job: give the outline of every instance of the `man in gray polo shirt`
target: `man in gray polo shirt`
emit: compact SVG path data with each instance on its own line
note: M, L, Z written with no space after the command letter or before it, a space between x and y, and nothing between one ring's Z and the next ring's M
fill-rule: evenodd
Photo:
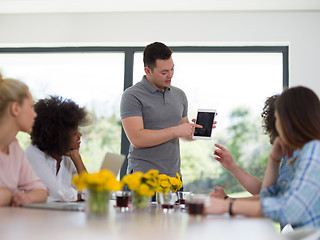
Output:
M187 116L188 110L188 102L185 93L180 89L171 85L171 81L174 71L174 64L171 56L172 52L167 46L162 43L156 42L147 46L144 51L144 67L145 75L140 82L129 88L123 93L120 108L123 127L131 144L129 149L127 173L138 171L146 172L151 169L157 169L161 173L171 176L176 176L176 172L181 175L180 168L180 156L179 137L191 139L195 127L202 127L198 124L190 123Z

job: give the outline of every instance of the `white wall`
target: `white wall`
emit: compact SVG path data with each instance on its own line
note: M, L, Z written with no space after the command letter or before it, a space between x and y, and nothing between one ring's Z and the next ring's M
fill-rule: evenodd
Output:
M145 12L137 13L93 13L37 14L0 14L0 47L13 46L36 46L40 45L51 46L66 46L75 44L85 46L91 45L112 46L120 45L143 46L153 41L161 41L169 45L253 45L289 45L289 86L304 85L310 87L320 96L320 83L319 79L320 73L320 11L312 12L308 11L302 12L273 12L172 12L168 13L160 12L149 13Z

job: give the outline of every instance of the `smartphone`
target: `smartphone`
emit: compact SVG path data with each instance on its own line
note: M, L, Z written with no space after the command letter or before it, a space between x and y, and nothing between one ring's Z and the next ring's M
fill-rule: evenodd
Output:
M214 109L198 109L197 113L196 124L198 124L202 126L204 128L195 128L195 131L192 137L192 139L196 139L209 140L212 138L212 132L213 122L216 114L216 110Z

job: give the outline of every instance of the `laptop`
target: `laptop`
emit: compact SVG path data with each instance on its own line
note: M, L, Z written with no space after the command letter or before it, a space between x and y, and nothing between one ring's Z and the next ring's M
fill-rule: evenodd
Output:
M114 173L115 176L117 176L122 166L125 159L125 157L124 155L107 152L105 155L104 159L101 165L100 170L105 169L107 169Z
M85 202L47 202L45 203L36 203L28 204L24 204L21 206L27 208L40 209L52 210L73 211L85 211Z

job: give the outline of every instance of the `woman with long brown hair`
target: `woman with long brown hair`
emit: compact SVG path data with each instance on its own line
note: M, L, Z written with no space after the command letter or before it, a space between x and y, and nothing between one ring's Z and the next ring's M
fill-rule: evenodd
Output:
M275 140L269 159L260 194L260 200L242 201L236 201L233 199L226 201L220 199L212 198L211 203L206 209L206 213L221 214L227 212L231 215L239 214L256 217L259 216L265 216L284 225L291 224L294 228L303 226L318 227L320 226L320 160L320 101L316 94L311 90L305 87L300 86L287 89L280 95L275 104L276 129L279 135ZM285 187L284 191L279 191L276 186L281 158L285 156L289 158L288 163L290 170L288 181Z

